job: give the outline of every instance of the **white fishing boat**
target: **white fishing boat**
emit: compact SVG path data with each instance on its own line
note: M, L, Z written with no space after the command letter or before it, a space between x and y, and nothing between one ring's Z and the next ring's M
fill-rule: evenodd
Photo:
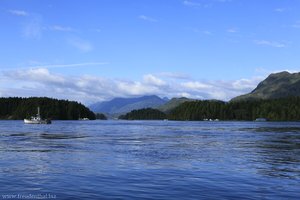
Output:
M77 120L82 120L85 121L90 119L88 118L80 118Z
M37 116L33 116L29 119L24 119L24 123L27 124L51 124L51 120L49 119L42 119L40 113L40 109L39 107L37 108L38 112L36 115Z
M86 117L82 118L81 117L79 113L79 117L78 120L82 120L85 121L90 119Z
M258 122L265 122L269 120L266 118L256 118L255 121Z

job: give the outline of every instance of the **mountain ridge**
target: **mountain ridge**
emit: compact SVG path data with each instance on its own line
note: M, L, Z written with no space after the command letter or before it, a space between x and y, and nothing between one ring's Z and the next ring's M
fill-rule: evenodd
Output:
M151 107L153 108L162 105L167 102L167 99L158 97L159 96L153 95L149 95L147 96L128 98L115 98L109 101L100 102L90 105L89 107L92 111L96 113L101 112L101 113L118 114L123 114L131 111L135 109L139 109Z
M232 101L250 100L263 99L270 99L283 98L291 96L300 96L300 73L290 73L286 71L282 71L284 72L274 73L270 74L266 79L260 82L254 90L247 94L241 95L230 100Z
M168 101L164 104L156 108L159 110L163 112L168 113L175 108L181 104L185 102L191 101L195 101L195 99L191 99L184 97L182 97L176 98L175 97L173 98L172 99Z

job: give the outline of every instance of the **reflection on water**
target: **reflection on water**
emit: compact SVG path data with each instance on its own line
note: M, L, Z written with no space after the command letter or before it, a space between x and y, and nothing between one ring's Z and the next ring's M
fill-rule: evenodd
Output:
M300 131L300 127L255 127L251 128L242 128L239 130L243 131L247 131L262 132L285 133L293 133L291 132L299 133Z
M47 193L55 194L59 199L81 199L86 198L93 199L106 198L117 199L147 198L156 199L289 199L299 199L300 175L300 123L214 122L137 121L55 121L50 125L25 125L20 121L0 121L0 176L4 177L0 181L0 194L15 193L24 193L28 194Z
M290 127L288 126L286 127L265 127L249 128L244 131L251 131L260 135L260 139L256 141L252 148L257 151L258 157L262 159L257 161L260 163L264 163L264 168L261 167L257 169L259 173L263 173L265 175L279 177L284 177L292 179L299 179L300 177L300 126L294 126Z
M40 137L44 139L71 139L84 138L87 136L81 135L71 134L67 134L59 133L61 134L53 133L43 133L39 135L41 136Z

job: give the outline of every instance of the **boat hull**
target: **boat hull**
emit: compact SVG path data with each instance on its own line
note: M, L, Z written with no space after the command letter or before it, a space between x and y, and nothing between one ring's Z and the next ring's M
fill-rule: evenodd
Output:
M49 120L36 120L24 119L24 123L27 124L51 124L51 121Z

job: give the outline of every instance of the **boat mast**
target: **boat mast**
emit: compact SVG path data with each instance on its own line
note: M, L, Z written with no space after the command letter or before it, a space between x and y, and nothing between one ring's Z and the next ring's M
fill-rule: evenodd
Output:
M38 110L37 116L40 117L40 107L37 107L37 112Z

